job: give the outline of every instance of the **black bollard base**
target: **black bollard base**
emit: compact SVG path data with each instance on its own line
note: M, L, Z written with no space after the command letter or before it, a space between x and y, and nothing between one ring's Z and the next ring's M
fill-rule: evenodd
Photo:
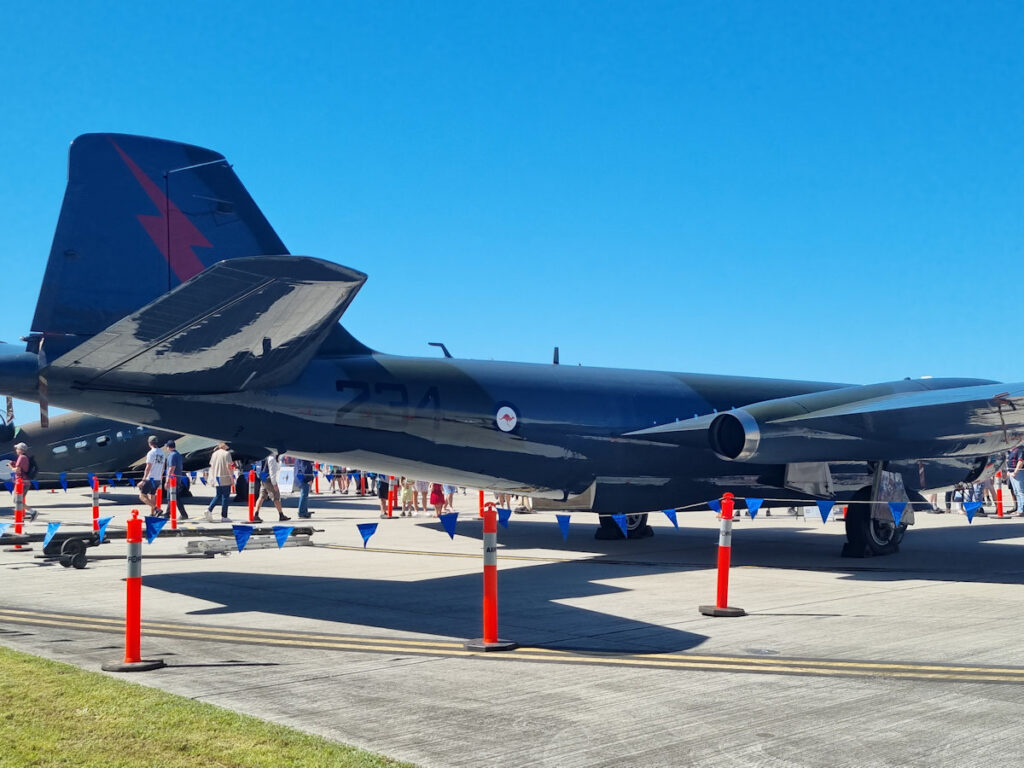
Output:
M101 665L102 671L115 672L124 672L147 671L158 669L166 666L165 662L161 659L155 659L151 660L141 660L137 662L126 662L122 661L112 662L108 662Z
M494 642L486 642L481 638L464 642L464 648L467 650L481 652L504 651L518 649L518 644L514 642L500 639Z
M699 612L707 616L718 617L737 617L746 615L744 609L736 607L727 607L721 608L711 605L699 606Z
M26 545L21 545L20 547L12 546L4 549L5 552L22 552L31 551L33 547Z

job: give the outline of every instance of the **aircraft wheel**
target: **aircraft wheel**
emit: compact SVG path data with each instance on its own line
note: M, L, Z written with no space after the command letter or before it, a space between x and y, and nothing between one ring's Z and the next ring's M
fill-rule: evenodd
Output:
M594 537L601 540L620 540L627 537L632 539L649 537L653 535L653 531L648 525L648 513L643 513L626 515L626 524L627 536L623 536L621 529L612 517L607 515L599 516L600 527Z
M898 551L900 543L906 531L906 523L895 527L892 522L872 518L870 501L871 487L865 487L858 491L849 503L845 522L846 526L847 544L842 551L844 555L854 557L876 556L892 554Z
M66 568L70 568L72 564L70 557L66 556L60 556L59 561L60 565Z

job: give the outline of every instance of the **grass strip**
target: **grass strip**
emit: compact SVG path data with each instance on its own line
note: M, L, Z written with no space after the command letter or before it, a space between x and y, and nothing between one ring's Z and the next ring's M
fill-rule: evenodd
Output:
M140 766L170 768L201 766L263 768L328 766L346 768L397 768L408 764L191 699L0 647L0 766L73 766L77 768L135 768Z

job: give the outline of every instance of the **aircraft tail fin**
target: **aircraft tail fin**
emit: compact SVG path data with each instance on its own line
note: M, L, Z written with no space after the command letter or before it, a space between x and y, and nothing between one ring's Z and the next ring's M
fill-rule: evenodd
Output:
M46 354L52 360L185 282L216 262L242 257L289 254L287 250L223 156L208 149L171 141L123 134L95 133L79 136L70 146L67 187L32 325L29 351L38 353L41 340L46 338Z

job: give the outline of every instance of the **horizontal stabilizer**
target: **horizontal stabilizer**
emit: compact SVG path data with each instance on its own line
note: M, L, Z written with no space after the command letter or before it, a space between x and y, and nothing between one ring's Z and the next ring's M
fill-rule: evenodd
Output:
M363 273L315 258L284 255L241 258L215 264L190 280L113 325L51 363L48 374L51 381L62 378L78 388L180 394L217 393L282 386L298 378L367 278Z

